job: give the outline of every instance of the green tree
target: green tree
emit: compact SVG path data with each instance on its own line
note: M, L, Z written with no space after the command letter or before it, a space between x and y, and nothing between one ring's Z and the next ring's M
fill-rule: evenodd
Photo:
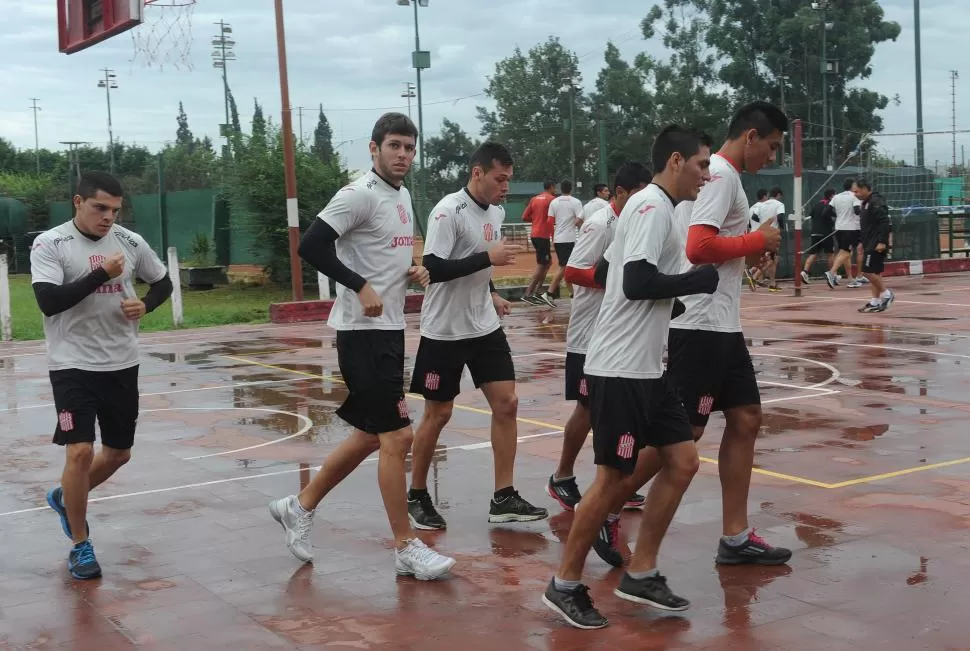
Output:
M333 136L331 127L321 104L319 110L318 123L314 131L313 144L310 150L313 155L322 162L331 162L334 156Z
M177 118L177 122L176 143L191 148L196 144L188 124L188 119L183 107L183 103L179 101L179 112Z
M262 108L257 99L254 99L254 111L252 119L251 128L250 145L265 147L267 144L267 123Z
M426 187L432 202L445 195L460 189L467 180L468 172L468 162L471 154L481 142L472 139L457 123L445 118L439 135L428 138L425 142L427 171ZM515 167L518 169L518 160ZM424 219L426 215L420 217Z
M36 176L36 165L31 173L22 173L0 172L0 196L8 197L20 201L27 206L27 222L26 227L28 231L39 230L45 230L50 227L49 206L51 202L62 198L62 190L59 191L57 180L47 175Z
M710 22L707 39L723 63L719 71L719 79L735 90L739 100L765 99L780 102L783 78L786 109L791 116L802 118L806 124L806 137L822 138L822 31L826 22L826 58L838 61L839 73L828 75L832 122L834 127L836 166L858 144L860 134L882 131L883 123L879 111L886 108L890 99L877 92L860 86L859 82L871 76L871 61L876 44L895 39L900 35L900 25L887 20L878 0L831 0L827 13L812 8L810 3L799 0L704 0L709 4ZM804 149L806 165L821 166L821 143L817 141Z

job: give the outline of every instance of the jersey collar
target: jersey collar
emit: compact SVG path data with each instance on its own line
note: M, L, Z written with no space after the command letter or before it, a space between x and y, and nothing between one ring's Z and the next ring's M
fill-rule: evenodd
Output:
M739 173L742 171L741 167L732 159L722 153L718 152L714 154L722 158L727 162Z
M373 174L379 179L385 183L388 187L396 191L400 190L400 185L395 185L378 173L375 168L372 167L371 172Z
M100 241L102 239L101 237L85 233L78 228L73 218L72 217L71 223L73 228L82 236L91 241L96 242Z
M463 190L468 197L481 209L484 211L488 210L490 206L488 204L480 202L470 191L466 185Z

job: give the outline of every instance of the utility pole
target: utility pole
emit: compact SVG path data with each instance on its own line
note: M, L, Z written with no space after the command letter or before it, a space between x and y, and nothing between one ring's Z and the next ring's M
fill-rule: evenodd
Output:
M212 39L211 43L215 49L212 51L213 66L222 70L224 90L225 124L220 126L220 135L226 138L226 144L224 148L224 156L228 157L230 149L232 128L229 109L229 89L227 75L227 62L237 59L232 49L236 43L228 36L233 33L231 26L221 19L219 22L214 24L219 26L219 34Z
M33 110L34 120L35 142L35 149L36 171L38 176L40 175L41 171L39 149L39 137L37 111L43 110L37 105L38 98L31 98L32 104L31 109Z
M60 144L68 146L68 182L69 194L72 198L76 193L76 182L79 178L81 174L80 164L78 152L78 146L90 144L84 141L60 141Z
M567 90L569 94L569 110L570 154L570 180L575 189L576 181L576 168L575 145L575 122L574 115L575 93L575 84L573 78L566 78L564 82L563 90Z
M423 103L421 70L431 68L431 56L430 51L421 50L419 31L419 6L428 8L430 0L396 0L396 5L405 6L413 5L415 40L415 48L412 54L412 65L416 72L416 86L418 113L419 149L418 150L421 173L419 180L420 188L418 193L417 210L419 215L416 221L423 238L425 233L422 225L427 217L425 204L426 192L426 171L423 120Z
M301 146L304 144L303 115L305 107L300 106L295 108L298 114L299 135L299 139Z
M917 124L916 128L917 134L916 166L919 168L924 168L924 149L922 91L921 64L920 11L919 0L914 0L914 27L915 49L915 69L916 91L916 116Z
M780 88L780 105L781 111L787 115L785 96L785 88L788 76L784 74L784 68L782 68L782 72L779 76ZM785 137L782 138L780 165L784 167L786 163L785 144ZM786 137L790 137L787 133Z
M951 80L951 105L952 127L952 162L951 175L956 175L957 165L956 130L956 81L959 77L958 70L950 70Z
M104 67L104 78L99 80L98 87L105 89L106 95L108 120L109 144L110 170L112 174L115 172L115 155L114 146L110 94L110 90L119 88L116 82L116 76L113 70Z

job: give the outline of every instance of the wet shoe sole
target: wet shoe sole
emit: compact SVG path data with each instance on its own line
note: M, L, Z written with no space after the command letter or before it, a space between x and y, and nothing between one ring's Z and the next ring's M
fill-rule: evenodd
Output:
M661 610L671 612L681 612L689 609L689 604L682 607L672 607L664 605L642 597L623 592L617 587L614 591L614 595L621 599L634 603L645 605Z
M562 610L551 601L544 595L542 597L542 603L565 620L569 625L575 628L585 630L595 630L604 628L608 625L608 621L600 625L593 626L580 624L572 620L563 613Z

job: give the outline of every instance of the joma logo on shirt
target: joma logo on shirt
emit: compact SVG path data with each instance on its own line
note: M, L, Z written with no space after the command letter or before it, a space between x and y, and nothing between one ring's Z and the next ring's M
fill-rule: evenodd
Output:
M414 243L414 236L396 236L392 238L391 244L391 248L403 247L406 246L413 247Z
M122 284L118 283L105 283L97 288L95 293L100 294L111 294L122 293L123 289Z
M647 205L639 210L638 209L638 214L642 216L655 209L655 205Z

